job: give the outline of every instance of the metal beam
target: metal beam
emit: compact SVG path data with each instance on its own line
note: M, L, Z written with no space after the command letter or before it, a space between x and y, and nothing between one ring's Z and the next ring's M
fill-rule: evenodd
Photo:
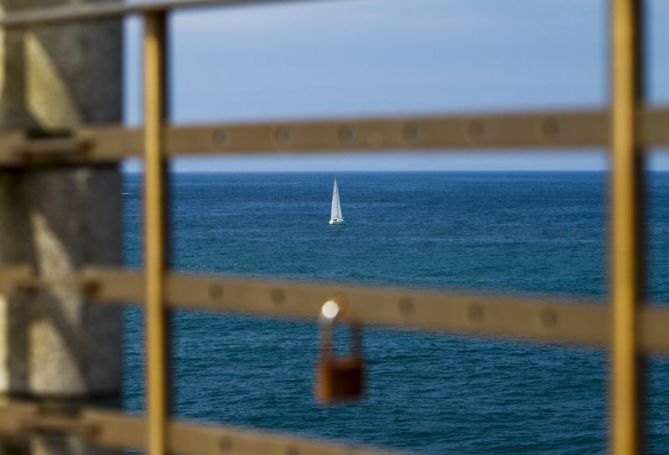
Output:
M428 291L408 289L358 287L331 283L313 283L181 274L172 273L167 278L167 297L169 305L177 308L227 312L263 316L316 319L323 303L338 293L346 296L352 312L363 324L404 327L467 334L537 339L542 341L604 346L608 339L608 312L603 304L583 302L582 303L538 298ZM140 302L142 275L137 272L96 268L88 268L84 276L86 281L97 283L94 300L111 303Z
M477 336L491 336L600 347L605 347L609 341L609 308L602 302L574 300L561 300L539 297L516 296L408 289L360 287L333 283L311 283L262 279L246 279L216 275L191 275L171 273L166 276L166 303L172 308L227 312L265 317L294 318L316 320L323 303L338 293L347 297L351 310L363 324L418 329ZM90 301L111 304L144 303L144 273L120 269L95 267L86 269L79 278L79 286ZM7 279L0 281L0 293L31 292L57 284L32 276L20 267L8 273L0 271ZM648 317L645 348L654 352L669 353L669 333L665 335L663 323L669 320L669 311L657 310Z
M587 346L606 349L610 346L611 334L610 328L611 310L605 301L571 299L555 299L548 296L497 295L491 294L378 287L353 286L334 283L318 283L265 279L246 279L221 275L192 275L170 272L166 278L166 303L170 308L243 314L262 317L316 320L323 303L335 294L345 294L355 315L366 325L406 328L475 336L490 336L542 342ZM77 279L78 285L91 302L122 305L145 302L143 272L111 268L89 267ZM647 353L669 355L669 309L666 304L643 306L640 313L640 348ZM32 292L58 283L38 278L26 267L19 266L11 268L0 268L0 293Z
M166 61L167 45L166 12L149 12L144 19L144 56L145 162L145 220L144 227L145 257L146 315L145 330L146 334L148 449L148 455L163 455L167 453L166 423L169 416L170 390L169 346L171 342L168 329L169 317L165 303L165 276L169 261L169 224L166 220L169 208L167 189L167 160L165 155L164 127L167 115L166 97Z
M432 116L324 119L326 120L229 124L165 125L165 149L169 157L261 153L323 153L340 151L350 153L401 151L409 153L420 151L475 153L495 149L514 151L525 150L564 153L566 148L571 152L588 152L594 148L606 148L610 142L609 115L603 112L594 111ZM31 139L19 131L0 133L0 166L19 166L55 163L92 162L113 162L143 155L144 132L140 129L117 126L82 128L70 139ZM640 142L649 147L669 147L669 109L643 111L638 115Z
M361 446L342 444L257 431L227 426L201 425L172 419L167 426L167 440L166 447L170 453L189 455L288 455L296 454L309 455L398 455L398 452L381 451ZM68 433L78 434L90 445L102 448L147 450L147 426L142 416L135 416L116 411L88 408L75 415L54 414L43 411L34 403L12 401L0 407L0 435L19 436L33 432Z
M188 10L209 7L227 7L251 5L267 5L280 4L300 1L305 2L310 0L161 0L153 2L140 2L134 3L109 1L104 3L88 4L69 4L62 6L43 8L32 8L22 11L5 14L0 17L0 28L11 29L60 25L69 23L117 18L132 15L142 15L158 13L164 13L177 10Z
M644 171L641 149L641 131L636 113L642 102L643 68L641 42L642 0L611 0L611 18L612 94L611 117L612 121L611 138L612 153L611 166L611 218L612 234L611 243L612 341L611 350L612 452L617 455L631 455L643 452L643 382L644 366L641 343L643 331L640 323L644 289L644 224L643 201Z

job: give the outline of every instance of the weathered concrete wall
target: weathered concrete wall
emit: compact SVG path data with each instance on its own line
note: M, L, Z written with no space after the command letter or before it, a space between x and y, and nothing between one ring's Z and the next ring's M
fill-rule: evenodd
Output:
M0 170L0 264L31 263L40 274L63 281L54 291L0 299L0 394L33 397L40 400L85 399L96 397L119 398L121 382L122 349L121 314L117 308L85 304L75 286L66 284L68 277L85 264L120 264L122 260L121 206L122 180L117 166L55 166L26 169ZM117 123L122 115L122 25L119 20L83 25L46 28L37 31L13 32L0 35L0 128L70 128L85 123ZM79 453L84 449L74 438L36 437L31 442L34 453ZM0 6L5 10L63 4L64 0L0 0Z
M6 128L36 125L47 127L71 126L84 122L88 123L117 122L122 116L122 24L118 19L72 26L45 27L34 31L1 33L0 60L2 67L0 74L0 126ZM43 6L54 6L69 3L96 3L92 0L0 0L0 6L3 11Z
M42 276L64 281L55 290L34 295L18 296L0 303L0 392L12 395L27 395L46 398L98 396L109 396L118 393L121 379L121 329L119 309L108 306L85 305L75 285L66 282L84 264L120 264L122 259L120 218L121 206L121 178L115 167L97 168L77 167L0 174L0 261L7 263L31 262Z

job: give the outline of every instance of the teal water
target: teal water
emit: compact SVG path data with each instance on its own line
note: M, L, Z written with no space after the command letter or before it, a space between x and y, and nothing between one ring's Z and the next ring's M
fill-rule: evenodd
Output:
M333 174L175 174L173 189L173 268L180 271L232 273L250 276L273 276L435 288L453 288L584 297L605 297L607 290L607 180L603 173L346 173L337 175L346 225L328 226ZM607 356L601 351L371 328L365 331L365 349L369 370L369 394L361 403L328 407L316 406L311 393L318 332L314 324L196 312L177 312L174 316L174 413L181 417L356 442L432 454L567 454L606 452ZM669 174L654 173L649 186L649 294L654 301L669 301ZM669 454L669 362L654 358L650 360L648 444L650 453ZM139 411L143 408L142 328L141 311L133 309L126 313L125 407ZM125 192L126 264L141 265L141 182L136 175L127 175Z

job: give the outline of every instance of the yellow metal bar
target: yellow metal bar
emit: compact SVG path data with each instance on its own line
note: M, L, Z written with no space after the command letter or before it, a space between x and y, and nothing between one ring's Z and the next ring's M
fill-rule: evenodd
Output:
M571 111L482 114L459 114L430 116L343 118L281 122L263 122L171 125L165 127L165 151L169 157L261 153L300 153L311 154L344 151L348 153L381 153L400 150L405 153L449 152L474 154L498 149L515 152L522 150L549 153L591 153L593 148L604 148L610 144L610 113L606 111L575 110ZM112 162L143 155L143 130L115 125L85 127L76 131L71 139L31 139L22 131L0 132L0 166L10 167L56 163L83 163ZM636 111L641 144L647 147L669 147L669 108Z
M346 295L352 310L363 324L506 338L607 348L611 345L611 306L604 301L573 299L559 299L546 295L504 295L468 293L464 291L430 291L407 288L359 287L338 283L314 283L265 279L246 279L221 275L192 275L170 272L166 274L165 302L170 309L200 310L280 318L316 319L322 303L336 293ZM124 305L144 302L145 296L144 283L145 277L142 272L115 268L87 267L81 275L67 282L71 286L78 286L89 301L104 304ZM669 355L669 312L666 302L659 305L644 305L639 310L639 348L648 354ZM28 267L0 267L0 293L21 295L64 283L36 277Z
M148 455L164 455L166 451L166 424L169 412L168 323L168 316L165 303L165 274L168 250L166 217L167 213L166 174L167 161L165 155L164 126L166 119L166 16L164 12L146 14L144 21L144 61L145 157L145 252L146 282L146 322L147 383Z
M580 300L564 300L539 297L466 293L462 291L430 291L414 289L358 287L339 283L312 283L206 275L192 275L169 272L166 284L166 303L172 308L213 311L284 318L317 319L323 302L336 294L345 295L349 305L357 320L366 325L376 325L479 335L534 339L542 341L578 344L592 346L606 346L609 340L609 308L602 303ZM138 272L98 267L86 269L84 280L97 283L95 295L90 297L95 301L122 304L141 301L142 274ZM669 350L669 335L654 341L659 344L666 338L665 347Z
M229 426L205 425L170 419L167 426L167 445L170 453L189 455L288 455L292 454L315 455L399 455L399 452L380 450L368 447L245 429ZM85 408L75 415L58 413L42 410L37 403L11 400L0 405L0 435L15 437L35 431L43 431L65 434L77 434L90 446L119 450L128 449L147 449L147 424L140 416L99 408Z
M302 1L306 2L308 0L164 0L140 2L120 2L110 0L91 4L68 4L59 6L36 8L30 8L0 16L0 28L11 29L59 25L77 22L101 20L122 17L135 14L146 14L163 13L176 10L210 7L229 7L251 5L275 4Z
M612 34L612 244L612 349L611 356L612 372L612 452L617 455L636 454L642 452L642 396L643 362L640 344L639 318L643 292L643 250L642 246L643 226L642 196L643 188L643 164L641 151L639 126L635 115L641 99L641 67L640 38L641 0L612 0Z

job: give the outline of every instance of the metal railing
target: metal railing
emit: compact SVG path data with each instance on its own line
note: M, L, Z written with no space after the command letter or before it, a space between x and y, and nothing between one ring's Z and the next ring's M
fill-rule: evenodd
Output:
M611 0L611 59L612 102L610 111L583 111L482 115L415 116L399 118L357 118L296 122L196 125L167 125L165 103L168 80L165 65L167 15L174 9L278 2L266 0L233 0L169 1L146 4L114 3L71 6L11 13L0 19L0 27L11 29L44 26L141 14L144 19L145 128L131 129L116 125L81 129L64 138L31 139L21 132L0 133L0 166L26 166L52 162L69 163L116 161L143 154L145 161L146 221L145 272L89 268L73 279L89 299L103 303L143 302L146 308L148 400L146 419L111 411L85 410L74 416L54 416L32 403L12 402L0 408L0 433L19 434L36 430L74 432L92 444L114 448L145 448L152 455L170 452L209 455L225 453L300 454L381 453L368 450L231 428L197 426L171 420L168 411L169 379L166 364L169 343L166 337L167 311L173 306L282 317L316 318L321 304L336 293L345 296L362 323L603 347L611 347L612 409L611 450L617 454L632 454L641 451L640 377L642 353L669 354L669 310L642 305L642 259L643 217L640 212L644 149L669 145L669 108L645 110L641 98L642 51L640 41L642 1ZM564 302L551 299L361 287L210 276L189 276L170 272L166 266L168 232L164 217L170 206L165 194L167 161L177 155L299 151L307 153L340 150L428 150L509 148L556 149L611 147L612 302ZM0 270L0 292L21 294L54 284L20 266Z

